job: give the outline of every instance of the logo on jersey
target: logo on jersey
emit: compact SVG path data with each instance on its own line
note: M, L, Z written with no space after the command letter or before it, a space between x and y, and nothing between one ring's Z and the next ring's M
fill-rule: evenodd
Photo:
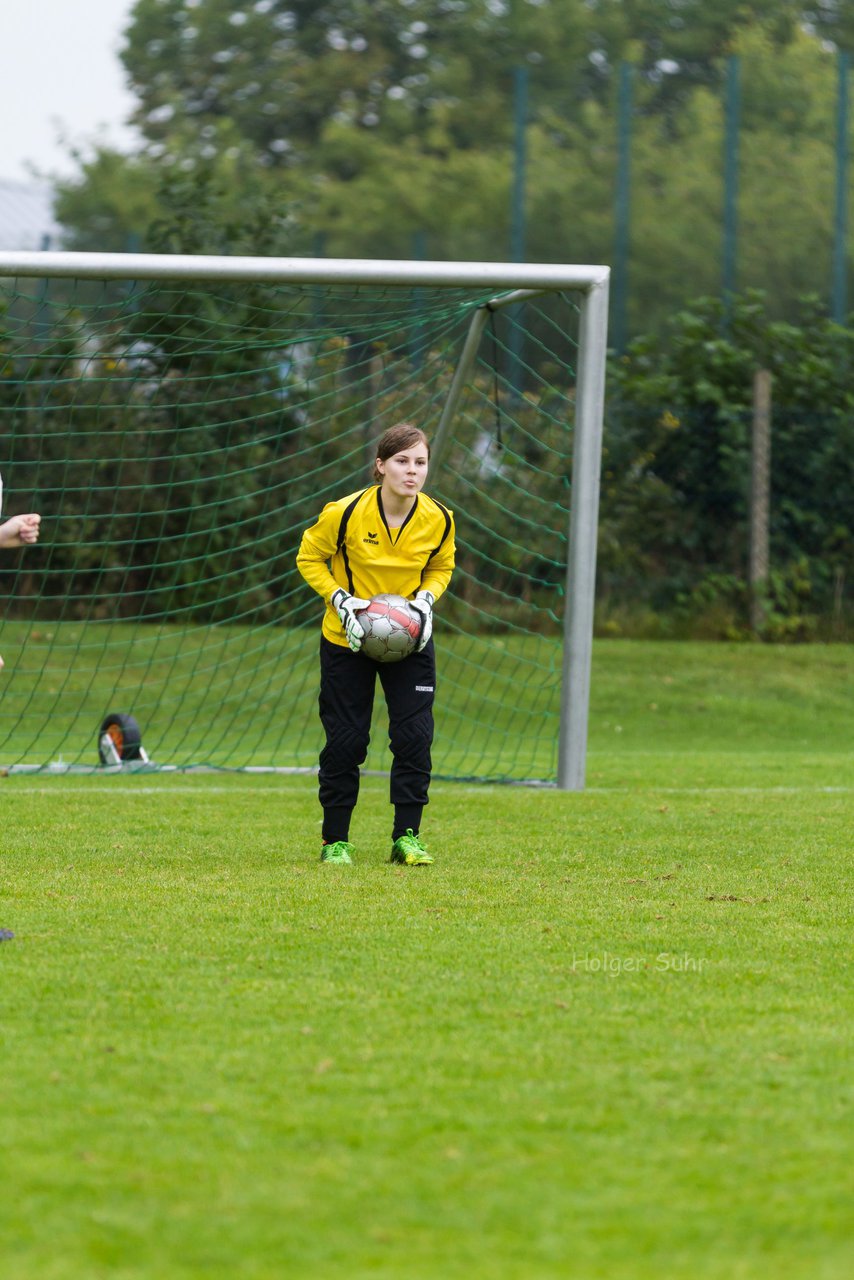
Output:
M368 531L367 537L363 538L363 543L368 543L375 546L378 546L378 533L374 532Z

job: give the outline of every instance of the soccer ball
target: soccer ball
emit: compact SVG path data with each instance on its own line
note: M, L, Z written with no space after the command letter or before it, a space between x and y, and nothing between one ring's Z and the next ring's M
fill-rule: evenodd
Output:
M373 597L368 606L356 615L365 632L361 647L362 652L374 661L383 663L396 662L408 656L414 651L419 639L423 622L422 615L402 596L391 594L383 594Z

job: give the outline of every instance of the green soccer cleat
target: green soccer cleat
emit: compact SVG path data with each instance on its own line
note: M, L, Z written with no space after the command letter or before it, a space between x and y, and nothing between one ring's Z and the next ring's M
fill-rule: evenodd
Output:
M335 841L322 846L320 862L346 865L352 864L351 854L355 852L353 844L346 841Z
M404 835L398 838L393 844L390 862L412 866L433 864L434 860L427 850L419 835L414 834L413 830L409 828Z

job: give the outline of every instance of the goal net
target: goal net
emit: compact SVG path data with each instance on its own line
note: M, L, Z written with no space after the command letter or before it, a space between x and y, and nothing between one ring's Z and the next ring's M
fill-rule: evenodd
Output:
M0 454L4 517L35 510L42 514L41 541L29 549L0 548L2 707L0 766L17 769L98 768L100 728L111 712L133 717L141 730L144 768L314 769L322 739L316 708L321 601L302 581L293 563L301 534L327 501L369 484L374 447L382 430L403 419L424 427L435 446L427 489L456 513L459 565L437 610L438 689L435 776L583 784L608 275L604 268L6 253L0 256ZM367 770L389 767L383 701L379 692Z

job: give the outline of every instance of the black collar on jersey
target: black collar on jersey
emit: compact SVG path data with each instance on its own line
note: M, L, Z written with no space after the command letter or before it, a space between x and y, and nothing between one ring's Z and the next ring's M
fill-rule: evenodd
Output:
M377 501L380 517L385 528L393 545L398 541L404 529L414 515L418 505L418 495L416 494L413 505L403 522L396 530L396 537L392 536L392 532L389 526L383 506L381 495L381 486L377 486Z

